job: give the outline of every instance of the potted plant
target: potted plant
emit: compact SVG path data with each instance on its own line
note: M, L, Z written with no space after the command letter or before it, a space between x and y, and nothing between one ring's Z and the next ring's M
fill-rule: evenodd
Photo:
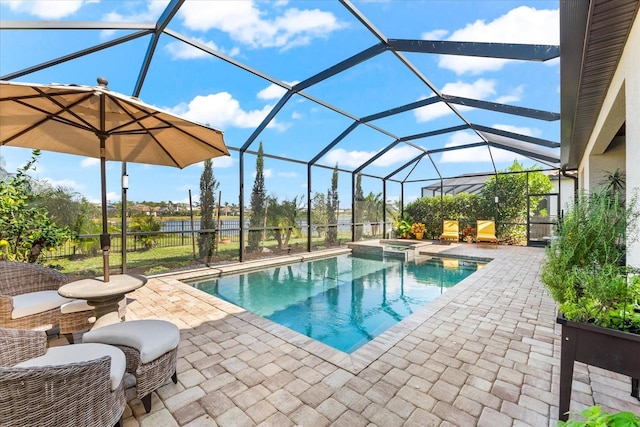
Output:
M617 193L606 190L591 195L583 194L578 197L572 209L562 220L554 240L548 248L541 275L542 281L554 300L559 304L558 323L562 324L562 338L560 384L560 418L566 420L569 407L574 361L579 361L632 377L632 395L638 397L638 380L640 373L640 276L635 275L636 271L625 265L626 243L632 241L636 234L636 226L639 214L633 208L636 204L635 197L630 204L631 208L625 207Z
M470 226L466 226L462 231L462 235L464 240L471 244L476 233L476 229L475 228Z
M426 227L424 223L414 222L411 227L411 232L415 237L418 240L422 240L423 236L426 231Z
M410 237L411 229L412 226L410 222L406 220L402 219L397 221L397 233L398 237L404 238L406 239Z

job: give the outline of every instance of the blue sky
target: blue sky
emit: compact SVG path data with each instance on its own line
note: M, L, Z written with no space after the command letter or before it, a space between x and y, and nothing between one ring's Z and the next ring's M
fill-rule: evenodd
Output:
M165 33L161 38L139 97L146 102L224 131L232 157L214 159L214 173L219 182L223 202L239 203L238 148L242 146L286 91L272 81L291 86L376 44L378 40L338 1L246 1L187 1L167 27L262 74L255 75L187 45ZM391 39L449 40L558 45L558 1L413 1L353 1L354 5L382 35ZM550 111L559 113L559 60L532 62L426 54L406 53L402 55L441 93ZM306 94L330 104L351 115L361 117L430 97L435 94L391 52L386 52L304 90ZM254 152L262 140L266 154L308 162L354 121L300 95L294 95L249 148ZM98 75L108 79L110 89L131 95L150 39L148 36L14 79L23 82L94 84ZM1 30L0 35L0 77L132 33L124 30ZM29 20L88 22L156 22L168 1L0 1L1 20ZM189 188L197 201L202 164L180 169L129 163L129 200L187 201ZM98 159L43 152L35 176L77 191L93 201L100 200ZM408 180L432 179L465 173L493 171L489 150L483 147L436 154L418 164ZM317 163L352 170L394 141L393 137L360 125ZM444 104L436 104L371 122L398 138L462 123ZM559 124L459 106L460 113L470 122L559 142ZM281 200L307 196L307 166L265 157L265 182L267 191ZM418 148L401 143L363 172L384 177L421 152ZM430 149L480 141L477 135L468 130L412 141L415 145ZM29 158L30 150L3 147L0 152L6 170L13 172ZM108 162L108 200L120 201L120 163ZM331 169L312 168L312 191L325 193L330 185ZM490 150L498 170L506 168L516 157L527 166L535 162L506 151ZM253 181L255 155L245 155L245 187L247 206ZM349 203L351 182L349 173L340 173L341 204ZM405 185L405 202L418 197L423 181ZM382 191L380 179L363 178L364 193ZM387 198L399 198L400 185L388 185Z

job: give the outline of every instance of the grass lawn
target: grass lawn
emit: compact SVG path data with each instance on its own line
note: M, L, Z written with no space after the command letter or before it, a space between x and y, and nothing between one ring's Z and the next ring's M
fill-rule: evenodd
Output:
M186 245L154 248L147 250L127 251L127 272L148 275L157 274L204 264L204 259L194 259L193 248L191 244ZM44 262L45 265L54 266L73 280L84 277L101 276L103 267L102 253L95 256L87 256L65 257L51 259ZM217 255L210 259L210 263L239 261L239 242L219 243ZM113 275L120 271L122 263L121 251L111 251L109 259L110 268ZM289 245L294 253L306 251L307 237L291 238ZM266 240L264 247L271 251L263 255L267 256L284 254L282 250L277 251L277 244L275 240ZM324 247L324 238L312 238L312 248ZM341 242L350 241L350 233L340 233L339 237ZM196 255L198 250L196 245Z

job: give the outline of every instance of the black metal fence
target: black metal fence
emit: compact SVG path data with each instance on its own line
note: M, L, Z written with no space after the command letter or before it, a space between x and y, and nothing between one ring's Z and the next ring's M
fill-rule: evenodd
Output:
M127 232L127 253L156 248L198 245L199 236L204 233L212 233L217 244L237 244L239 250L240 228L240 221L236 219L224 219L220 221L216 229L200 229L200 220L195 220L183 219L175 220L158 220L161 224L161 230L156 232ZM100 254L100 234L82 234L43 255L46 260L51 260L81 256L96 256ZM339 237L338 245L351 240L351 223L345 218L340 218L338 224L312 225L312 236L321 235L318 229L322 230L332 226L337 228ZM382 224L361 224L364 238L382 238ZM273 232L277 227L268 227L256 229L249 229L249 223L245 220L245 239L249 232L260 233L265 240L272 239ZM306 239L308 230L306 221L298 220L295 227L290 227L293 238L302 238ZM122 252L122 233L111 233L111 252ZM306 247L298 243L296 247ZM320 246L316 242L312 247Z

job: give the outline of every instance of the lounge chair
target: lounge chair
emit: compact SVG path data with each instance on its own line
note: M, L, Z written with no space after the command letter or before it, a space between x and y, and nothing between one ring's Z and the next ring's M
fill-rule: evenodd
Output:
M492 220L477 220L477 226L476 243L483 242L490 242L498 244L498 240L495 233L495 222Z
M443 223L443 232L440 236L440 241L447 240L453 240L457 243L459 240L459 222L456 220L445 220Z

